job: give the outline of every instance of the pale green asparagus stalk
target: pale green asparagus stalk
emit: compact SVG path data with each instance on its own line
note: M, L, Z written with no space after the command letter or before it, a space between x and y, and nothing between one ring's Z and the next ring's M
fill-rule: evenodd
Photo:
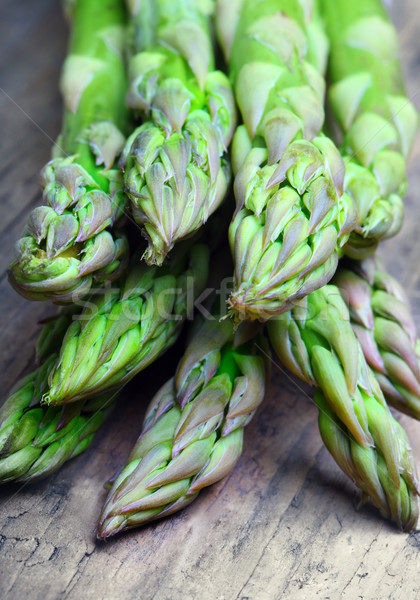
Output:
M404 212L402 199L406 190L406 164L418 126L418 114L405 92L400 63L397 34L386 13L381 0L321 0L322 11L326 24L331 48L328 75L331 86L329 92L329 101L332 111L343 137L342 151L346 166L344 187L354 200L358 215L357 226L345 248L345 253L358 260L374 252L379 241L395 235L401 227Z
M359 488L362 492L361 504L369 500L378 508L383 518L390 519L396 523L401 530L408 532L415 530L418 519L418 504L419 486L414 466L415 462L407 435L400 423L381 410L368 411L369 422L375 437L375 447L364 448L358 444L331 408L320 389L314 396L319 409L319 428L323 441L339 467ZM387 445L391 445L394 453L394 462L390 462L387 453Z
M35 350L35 359L37 364L41 364L50 357L50 355L59 351L65 333L72 321L81 311L81 307L76 304L67 304L59 308L57 313L44 319L40 322L43 326L39 335L36 341Z
M165 268L148 267L136 257L124 278L89 301L78 319L74 321L67 330L60 351L59 358L49 374L49 388L42 399L45 403L56 405L64 404L96 396L112 389L119 388L156 359L176 341L188 312L192 311L194 299L204 287L207 279L209 253L207 247L201 245L183 246L173 256Z
M243 428L248 424L264 397L267 366L260 350L261 339L243 339L240 329L235 338L231 322L207 321L196 333L179 364L175 377L171 379L159 390L147 410L142 432L135 445L126 464L115 479L101 514L97 534L100 540L173 513L190 504L197 496L201 489L218 481L230 473L242 453Z
M410 444L404 429L393 417L387 405L375 376L365 361L361 347L351 327L349 312L338 288L330 285L314 292L288 313L268 323L268 331L275 350L282 363L299 377L318 388L315 399L319 408L319 423L321 435L325 444L342 470L351 478L362 491L365 499L369 498L384 517L392 519L402 530L414 529L418 516L417 496L420 490Z
M69 52L63 67L61 86L65 107L63 126L53 154L54 158L43 169L41 176L44 205L36 208L30 213L24 235L16 244L17 256L9 271L9 279L13 287L22 295L32 300L52 299L64 302L87 293L94 283L120 274L127 256L127 242L125 236L114 229L125 207L122 177L116 163L124 144L128 121L128 114L124 104L127 87L123 57L125 36L124 32L125 16L123 0L77 0L72 8L72 28Z
M52 474L68 460L78 455L90 446L96 431L102 423L105 416L110 413L119 392L104 394L93 401L86 402L82 401L65 407L48 407L40 403L48 387L48 373L57 359L57 353L64 335L65 327L69 326L76 310L65 310L54 319L50 319L43 329L37 343L37 358L43 361L42 365L18 381L6 400L0 408L0 483L12 481L33 481Z
M133 132L127 143L121 164L125 172L125 186L132 205L132 212L149 244L145 254L146 263L160 265L176 242L201 227L224 199L230 177L226 154L235 126L235 104L228 79L222 72L216 71L209 26L209 16L205 10L206 2L186 0L127 0L130 9L133 52L129 67L130 83L128 98L128 105L137 111L145 122Z
M324 120L323 108L325 81L318 71L325 49L325 41L321 32L314 36L311 3L292 0L234 1L218 0L217 26L228 64L230 77L244 124L237 129L232 146L232 161L237 209L230 228L230 243L235 265L234 289L229 301L231 312L237 321L244 318L264 320L287 310L297 299L326 284L335 272L338 259L337 247L344 245L355 221L353 202L343 191L344 165L339 152L330 139L320 133Z
M350 262L339 268L334 279L350 309L351 324L362 347L366 360L375 373L376 377L389 404L420 421L420 346L414 320L405 291L395 278L385 271L384 265L378 258L370 257L361 262Z

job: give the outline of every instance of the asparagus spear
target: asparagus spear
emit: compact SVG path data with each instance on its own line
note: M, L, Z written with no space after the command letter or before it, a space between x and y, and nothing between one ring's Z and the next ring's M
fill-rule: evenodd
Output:
M137 110L145 122L133 132L128 140L121 163L125 173L125 186L130 199L134 218L141 226L149 245L144 255L147 263L161 265L165 257L177 241L198 229L216 209L224 198L229 180L229 169L225 154L235 126L235 104L228 79L222 72L214 70L214 57L209 28L209 17L203 9L205 4L191 0L127 0L131 15L131 24L134 54L130 61L130 82L128 101L130 107Z
M354 208L350 197L343 193L344 166L340 154L332 142L320 133L324 120L323 102L325 81L310 61L318 64L314 59L313 36L310 44L306 27L311 13L297 0L266 0L256 3L251 0L243 0L230 5L230 0L218 0L217 25L228 63L230 76L244 124L237 129L232 146L232 161L237 209L230 228L230 243L235 265L234 289L229 302L231 311L237 320L244 318L264 320L289 309L293 302L328 282L335 271L338 259L337 246L343 245L354 224ZM235 8L236 18L227 19L225 14Z
M98 295L87 303L78 320L74 321L66 331L58 359L49 374L49 391L44 394L43 401L49 404L60 405L92 397L114 388L119 388L156 359L175 342L194 299L203 289L207 278L209 251L204 245L179 248L166 268L148 267L135 258L125 278L112 288Z
M62 301L71 301L74 294L80 295L87 294L94 281L119 276L127 253L126 237L112 228L120 219L125 203L121 173L117 169L116 160L124 144L128 118L124 102L127 87L122 53L124 49L124 11L123 0L78 0L72 9L73 23L69 53L64 64L61 81L61 88L65 105L63 127L54 152L54 157L44 168L41 175L44 205L34 209L29 216L24 235L16 244L17 258L10 266L9 279L13 287L22 295L32 300L52 299Z
M407 97L404 86L398 54L398 41L396 32L387 15L381 0L321 0L322 7L331 47L328 75L332 85L329 91L329 101L335 118L343 137L342 151L346 165L345 189L354 199L358 215L357 226L345 248L345 252L352 257L359 259L367 256L374 251L379 241L395 235L401 227L404 212L402 199L406 189L406 164L418 126L418 113Z
M283 364L299 377L318 388L315 399L319 408L319 425L323 441L341 469L345 472L380 511L384 517L392 519L402 530L414 529L418 516L417 496L420 490L410 444L404 429L392 416L376 379L365 360L359 343L350 325L349 313L337 287L330 285L314 292L288 313L268 323L268 331L275 350Z
M179 364L175 377L169 380L158 392L147 409L142 432L135 445L126 464L116 477L102 511L97 532L98 538L103 539L158 518L169 515L191 503L197 496L201 489L218 481L230 473L241 454L243 442L243 428L248 424L264 397L266 370L263 358L252 340L235 337L231 322L207 321L196 333Z
M39 335L36 341L35 350L35 355L36 363L40 364L47 360L51 355L59 350L65 333L73 318L81 312L81 307L76 304L66 304L55 314L44 319L40 322L43 326Z
M102 395L94 401L82 401L66 407L48 407L41 404L42 397L48 388L47 381L49 372L57 358L56 352L64 335L64 325L69 326L75 311L73 307L64 311L45 325L38 339L37 348L38 359L43 360L42 364L28 375L19 380L0 409L0 483L11 481L33 481L52 474L65 462L83 452L91 443L104 418L111 410L118 393L114 392Z
M364 448L359 445L332 410L321 390L318 390L314 396L319 409L319 428L323 442L341 469L359 488L362 492L361 504L369 500L378 508L382 516L395 522L401 530L408 532L415 529L418 518L418 501L419 487L414 468L414 460L408 438L404 429L393 417L386 416L383 411L368 413L372 429L375 433L375 447ZM397 453L395 462L391 465L387 463L386 447L392 437L392 451Z
M401 285L390 274L386 272L382 263L378 258L370 257L359 263L353 262L339 269L333 281L340 289L344 298L349 304L352 327L361 345L367 361L373 370L384 394L389 404L415 418L420 420L420 370L419 366L420 350L416 327L407 296Z

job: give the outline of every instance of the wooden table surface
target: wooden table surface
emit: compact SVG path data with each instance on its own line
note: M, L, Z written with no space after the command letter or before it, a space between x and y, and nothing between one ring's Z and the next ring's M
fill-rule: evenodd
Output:
M119 409L98 434L89 450L63 467L56 475L35 485L5 485L0 491L0 598L14 599L153 599L270 600L276 598L311 599L412 599L420 597L420 533L402 534L367 506L356 513L357 493L322 446L317 427L317 412L308 389L276 367L265 404L246 431L246 448L232 476L209 489L182 513L105 543L95 543L94 526L106 493L102 485L123 461L136 438L145 404L160 384L162 371L168 371L176 356L173 352L129 386ZM57 84L65 49L67 32L57 0L1 0L0 105L3 122L1 133L0 188L2 200L0 231L2 250L0 257L0 367L3 396L31 363L38 319L52 311L45 303L30 303L17 296L8 285L5 271L13 253L13 246L24 225L28 210L40 203L38 172L49 157L51 146L60 129L61 105ZM391 272L399 277L410 295L416 314L420 316L420 241L419 237L420 201L420 140L418 136L409 169L408 217L400 236L384 244L380 251ZM410 96L420 109L420 7L417 0L394 0L391 10L401 38L403 64ZM402 416L416 452L420 469L420 424Z

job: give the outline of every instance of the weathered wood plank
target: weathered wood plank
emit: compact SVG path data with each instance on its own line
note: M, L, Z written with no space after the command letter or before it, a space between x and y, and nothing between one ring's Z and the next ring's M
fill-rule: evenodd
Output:
M264 406L248 428L243 456L231 477L202 493L196 502L179 514L105 544L94 543L94 526L105 495L103 484L120 466L136 438L145 406L178 353L172 352L128 387L118 411L102 428L89 451L67 464L49 480L28 486L8 485L0 489L0 595L5 598L80 599L142 598L164 600L182 597L215 600L293 598L351 599L420 598L418 571L419 534L401 535L369 506L356 511L357 493L322 446L317 430L317 412L307 388L277 368ZM65 25L55 0L7 0L1 4L10 26L0 23L0 78L6 91L46 133L47 137L0 91L0 109L6 117L2 132L0 191L3 205L0 229L3 250L0 260L0 369L4 394L31 360L38 319L50 310L41 303L28 303L16 296L8 287L4 272L13 253L13 243L24 225L27 208L39 202L38 171L50 155L50 137L54 139L60 127L61 109L57 87L58 74L64 51ZM406 204L409 216L400 235L383 246L380 251L391 271L401 279L413 302L416 314L420 317L420 268L418 239L420 172L420 141L418 137L409 170L410 189ZM420 63L420 13L415 0L394 0L393 7L402 42L402 56L410 94L420 109L418 70ZM402 421L410 434L416 454L420 459L420 425L403 416Z
M50 158L52 144L60 130L61 118L61 102L57 84L65 49L66 30L59 4L53 0L44 0L37 4L36 11L32 2L10 3L3 8L2 19L4 34L0 59L0 111L3 116L2 131L2 160L0 168L0 190L2 202L2 216L0 227L3 249L0 258L0 274L4 271L13 255L14 243L23 230L29 208L40 203L39 171Z

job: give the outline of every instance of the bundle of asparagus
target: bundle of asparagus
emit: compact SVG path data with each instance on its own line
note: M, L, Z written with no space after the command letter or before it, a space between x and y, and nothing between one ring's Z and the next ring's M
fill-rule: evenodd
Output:
M231 157L236 205L228 236L234 263L233 289L224 308L202 313L208 318L194 332L174 375L161 387L147 409L141 433L126 463L113 479L96 531L100 540L177 511L192 502L201 490L229 474L242 453L244 430L264 398L270 356L263 327L283 365L314 387L322 439L338 464L382 514L409 532L417 522L419 485L409 439L386 403L420 419L420 353L415 325L403 290L372 254L379 241L395 234L401 226L406 163L418 118L404 94L395 33L379 0L259 0L199 0L127 0L126 10L121 0L74 0L66 5L72 17L71 44L63 71L62 89L66 107L59 152L42 172L45 205L33 210L10 271L10 283L27 299L68 303L68 307L45 325L36 345L39 366L19 382L0 409L0 481L30 481L47 475L88 447L121 388L175 343L186 319L194 318L193 303L205 288L208 271L219 271L210 254L230 218L211 216L226 195L230 176L228 146L233 135ZM129 210L149 243L146 249L136 246L129 263L125 210ZM327 98L341 134L340 151L324 129L325 71L331 84ZM216 70L211 25L213 12L229 75ZM125 139L130 118L144 121ZM236 128L235 99L244 122ZM123 54L129 56L128 89Z

